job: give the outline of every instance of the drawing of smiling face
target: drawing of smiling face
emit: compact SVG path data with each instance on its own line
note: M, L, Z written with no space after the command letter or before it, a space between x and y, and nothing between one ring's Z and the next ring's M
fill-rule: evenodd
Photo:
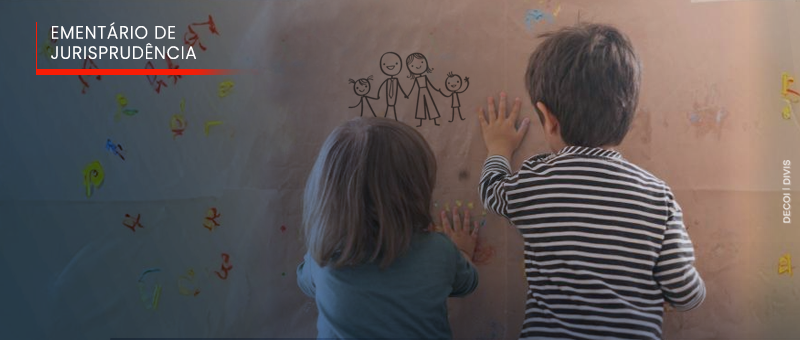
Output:
M357 95L362 96L368 93L370 89L370 85L369 82L360 80L354 83L354 90Z
M452 91L456 91L461 88L462 82L461 77L457 75L453 75L453 76L447 78L446 81L446 88L452 92Z
M421 74L425 72L428 68L427 62L425 59L415 58L414 59L409 65L409 70L414 74Z
M380 63L381 69L383 73L389 76L394 76L400 73L402 67L402 63L399 55L393 52L386 52L381 58Z

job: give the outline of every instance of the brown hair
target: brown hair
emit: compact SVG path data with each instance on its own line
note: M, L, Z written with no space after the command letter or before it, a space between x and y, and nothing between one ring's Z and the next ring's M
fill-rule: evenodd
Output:
M541 121L544 115L536 107L536 102L543 102L559 122L562 138L567 145L594 147L620 144L629 130L638 100L641 77L641 65L629 39L615 28L607 25L584 23L540 35L544 40L530 57L525 77L526 87Z
M357 118L346 122L333 131L324 143L307 181L304 196L303 223L306 245L312 257L322 266L331 265L336 268L378 261L383 269L408 249L414 233L425 232L432 221L429 213L437 169L434 154L421 134L406 124L383 118Z

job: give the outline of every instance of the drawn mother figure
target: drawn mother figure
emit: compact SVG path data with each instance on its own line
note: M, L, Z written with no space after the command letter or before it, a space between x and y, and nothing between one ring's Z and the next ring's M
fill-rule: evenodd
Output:
M429 80L426 73L432 73L433 69L428 66L427 60L423 54L419 53L413 53L407 57L406 62L410 74L409 77L415 81L409 93L409 95L413 92L415 88L418 88L418 94L415 117L421 121L417 127L421 126L424 119L433 119L435 125L440 126L435 119L441 118L428 86L439 92L439 90Z

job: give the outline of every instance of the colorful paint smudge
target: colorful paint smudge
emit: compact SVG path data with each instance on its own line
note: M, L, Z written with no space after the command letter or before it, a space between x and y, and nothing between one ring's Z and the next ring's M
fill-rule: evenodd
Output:
M213 231L214 228L220 226L220 224L217 220L221 215L218 211L216 207L212 207L207 210L206 215L204 219L203 226L209 230L209 231Z
M230 256L226 253L222 253L221 256L222 256L223 262L221 265L221 269L224 273L224 275L219 272L220 271L215 271L216 275L222 280L226 280L228 276L228 272L232 269L233 269L233 266L229 264ZM228 264L228 266L225 265Z
M87 165L83 170L83 183L86 189L86 196L89 197L98 189L102 186L104 179L104 171L102 166L100 162L95 160Z
M232 81L224 81L219 84L218 90L218 94L219 98L223 98L228 96L231 92L232 91L234 86L234 82Z
M134 218L129 214L125 214L125 218L123 221L123 225L128 228L132 230L135 233L137 227L140 228L144 228L140 221L142 215L138 214L137 213L136 218Z
M784 254L784 256L783 254L779 260L778 267L778 273L779 275L783 275L788 274L789 276L793 276L793 271L794 267L792 266L791 259L791 255L788 253Z
M111 141L111 139L107 139L106 147L106 151L107 150L113 154L120 157L124 162L125 159L124 154L125 152L120 144L116 144Z
M147 310L157 310L162 288L161 284L154 282L149 282L155 279L148 280L147 277L153 277L151 274L157 273L161 271L159 268L148 268L143 271L138 278L137 285L139 290L140 298Z
M184 132L188 125L188 123L182 114L174 114L170 120L170 129L173 134L173 140L178 136L182 136Z
M189 268L186 274L179 276L178 281L179 294L186 296L193 296L195 297L200 294L200 290L196 287L195 280L195 273L193 269Z
M210 127L223 124L223 122L221 121L206 121L205 124L204 130L205 136L208 136L209 134Z

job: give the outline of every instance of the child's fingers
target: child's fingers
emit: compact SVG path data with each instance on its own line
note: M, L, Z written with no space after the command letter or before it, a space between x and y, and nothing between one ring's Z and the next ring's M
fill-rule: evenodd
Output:
M459 215L458 211L456 207L455 206L452 210L453 218L453 227L454 231L460 231L464 228L463 227L461 223L461 219Z
M473 230L471 234L474 238L477 238L478 234L478 231L480 227L480 224L476 221L474 222L473 223Z
M442 225L443 230L446 235L450 235L451 229L449 222L446 215L446 211L442 210L440 213L440 217Z
M519 127L517 131L517 135L520 140L524 137L527 132L530 125L530 119L526 117L527 118L524 118Z
M521 106L521 101L519 97L518 96L515 100L513 105L511 111L509 118L511 122L516 123L519 113Z
M482 128L486 127L487 124L483 108L481 107L479 107L477 111L478 115L478 119L480 124Z
M492 97L488 97L487 101L488 111L488 120L490 124L496 121L497 117L494 104L494 98Z
M498 114L498 119L499 121L503 121L507 118L506 117L507 97L505 93L501 92L500 96L500 100Z
M469 229L471 225L470 221L471 219L470 213L469 210L465 210L464 216L464 220L463 227L464 231L468 232L470 231Z

